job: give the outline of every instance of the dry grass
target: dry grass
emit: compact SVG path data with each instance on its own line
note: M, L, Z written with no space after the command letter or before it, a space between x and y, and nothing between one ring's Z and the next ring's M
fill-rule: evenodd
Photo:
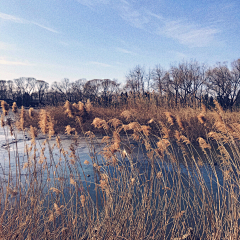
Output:
M240 134L239 112L227 113L221 110L192 109L188 108L171 111L167 109L154 107L143 102L130 107L106 109L92 106L89 102L85 105L81 103L73 104L67 102L64 107L46 108L42 110L30 110L28 114L24 109L18 110L14 108L16 124L9 120L7 107L3 103L2 125L6 134L9 163L1 172L1 185L0 238L7 239L156 239L239 239L240 200L239 132ZM10 151L9 132L18 137L19 133L16 127L24 132L29 128L32 142L25 142L25 155L22 161L18 152L18 141L14 146L14 151ZM84 137L89 149L89 160L83 159L78 152L80 134ZM72 139L72 143L68 149L62 144L61 135L55 135L66 131ZM36 138L40 130L46 139L38 147ZM48 139L56 136L55 146ZM100 138L94 135L102 133ZM92 177L87 170L91 169Z

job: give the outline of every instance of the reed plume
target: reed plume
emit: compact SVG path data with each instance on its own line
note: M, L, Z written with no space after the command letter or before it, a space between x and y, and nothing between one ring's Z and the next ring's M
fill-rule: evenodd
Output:
M51 139L51 137L55 134L54 125L54 121L50 115L48 115L48 121L49 119L48 124L48 129L49 139Z
M85 105L85 110L86 108L87 113L91 113L93 108L92 103L91 105L90 99L88 99Z
M131 111L127 110L126 110L122 112L121 115L122 116L128 121L131 117L132 116Z
M107 122L115 128L115 130L118 126L122 125L122 121L118 120L120 119L114 118L110 120Z
M48 131L48 123L47 114L46 110L42 109L40 111L40 115L39 119L40 117L39 123L39 127L40 127L43 134L46 134Z
M149 127L151 126L142 125L141 128L141 130L145 136L149 136L151 128Z
M14 102L12 106L12 112L16 114L18 112L18 108L16 102Z
M31 125L30 128L29 132L33 143L34 141L35 143L35 139L37 136L37 128L36 128Z
M205 149L209 149L210 151L211 147L210 144L209 144L201 137L200 137L197 139L202 150L205 154L207 154L205 150Z
M55 202L54 204L54 208L57 215L61 215L62 213L60 206L59 208L58 206Z
M86 199L84 195L80 195L80 201L83 207L85 206L85 203Z
M64 105L65 110L66 109L64 113L67 114L68 117L73 118L74 117L73 114L73 108L70 102L67 100Z
M27 126L27 115L25 110L23 106L22 105L20 114L20 118L16 123L16 127L21 130L24 131Z
M199 121L201 124L205 124L207 119L206 119L205 115L201 112L197 117Z
M4 127L5 125L5 121L4 116L5 115L1 114L1 127Z
M106 121L102 119L98 118L95 118L92 123L93 126L94 124L94 127L99 129L102 128L106 130L110 129L109 128L109 127Z
M84 105L80 100L78 103L78 110L81 112L83 112L85 109Z
M177 114L176 120L179 127L183 132L185 129L183 123L183 122L179 116Z
M34 114L34 110L31 106L31 108L29 108L29 116L31 119L34 118L35 112Z
M65 129L65 132L69 135L73 134L75 132L75 128L71 128L70 124L69 126L68 124Z
M1 105L4 116L7 116L10 108L9 109L9 105L3 100L1 101Z
M174 125L174 124L176 121L176 119L171 112L164 112L165 116L166 114L167 119L170 124L170 125Z
M159 152L161 156L165 156L164 155L167 149L170 145L170 144L169 140L165 139L162 139L158 141L157 144L158 150L158 154Z

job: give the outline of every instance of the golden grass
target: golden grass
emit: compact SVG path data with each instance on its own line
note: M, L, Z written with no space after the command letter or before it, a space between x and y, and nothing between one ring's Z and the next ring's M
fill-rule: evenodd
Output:
M0 171L1 176L0 181L1 186L0 197L1 204L0 217L0 238L5 239L172 239L239 239L240 197L239 133L240 133L239 112L225 112L218 107L217 111L213 110L188 108L172 110L149 105L142 100L134 106L104 109L93 105L89 102L72 104L67 102L64 107L47 107L41 110L31 109L27 112L23 107L20 112L13 108L15 125L9 120L7 106L2 103L4 109L1 119L7 143L9 165ZM25 142L25 157L20 161L17 141L14 146L14 152L10 151L9 131L16 136L21 133L17 132L17 127L25 133L28 129L32 142ZM77 152L79 141L83 136L89 149L89 159L84 158ZM73 141L68 149L63 144L60 133L66 132ZM45 135L45 141L37 145L37 136L40 132ZM55 137L55 145L48 138Z

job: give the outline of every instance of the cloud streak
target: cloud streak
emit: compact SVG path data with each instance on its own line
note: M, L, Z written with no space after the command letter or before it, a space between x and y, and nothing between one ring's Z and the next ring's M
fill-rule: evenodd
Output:
M119 13L121 18L127 22L132 26L137 28L144 29L145 27L149 22L149 18L144 14L137 10L136 10L129 4L125 1L120 5L119 9Z
M103 67L113 67L110 65L105 63L93 61L90 61L92 62L88 62L90 63L88 64L95 65Z
M44 29L53 33L60 33L58 31L53 29L49 27L47 27L41 24L34 22L30 22L33 24L39 27Z
M16 50L16 48L15 44L11 44L3 42L0 41L0 50Z
M213 27L203 27L199 25L192 23L182 19L182 20L175 21L164 17L160 15L157 15L151 12L146 9L136 10L129 4L125 3L120 12L120 16L131 25L137 28L139 28L157 35L162 36L176 40L181 44L190 47L203 47L207 46L213 42L216 38L216 35L221 32Z
M38 23L33 21L29 21L25 19L21 18L11 15L3 13L0 12L0 19L7 21L8 21L20 24L30 24L34 25L51 32L54 33L59 33L59 32L51 28Z
M133 55L134 53L131 51L118 47L117 46L116 51L127 54L129 54Z
M76 1L83 5L87 6L91 8L99 4L109 4L110 2L110 0L78 0Z
M0 61L0 65L6 65L21 66L33 66L33 64L27 63L29 62L17 61L10 61L3 58L1 58Z
M167 36L165 37L171 38L176 40L181 44L186 45L190 47L203 47L207 46L212 43L215 39L216 35L220 32L218 29L209 27L203 27L193 24L186 23L182 21L172 21L166 20L164 24L164 27L160 28L156 31L157 34Z
M177 21L154 13L150 11L146 8L137 8L133 1L125 0L117 0L113 3L109 0L76 0L82 4L91 7L97 7L97 4L103 4L107 5L115 10L122 19L130 25L136 28L141 29L155 35L161 36L173 39L183 45L190 47L204 47L209 45L216 40L217 34L221 32L217 28L208 26L202 26L189 21L185 19L181 19Z

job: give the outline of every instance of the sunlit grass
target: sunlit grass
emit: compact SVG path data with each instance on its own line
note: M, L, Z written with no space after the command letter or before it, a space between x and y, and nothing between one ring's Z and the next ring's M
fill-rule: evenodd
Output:
M102 108L92 105L89 101L85 104L80 102L73 104L66 102L63 107L47 107L43 109L17 109L14 104L12 110L2 101L3 113L1 117L1 123L5 133L8 155L8 167L1 170L1 186L0 237L4 239L172 239L239 239L239 176L240 172L239 159L239 143L240 125L238 112L224 112L216 102L216 109L209 110L204 107L197 109L188 108L171 110L140 99L135 105L130 102L122 107ZM18 142L10 143L11 134L17 138L21 134L29 134L31 141L24 141L25 156L20 160ZM89 149L89 160L83 159L78 150L83 138ZM62 139L65 133L73 140L69 147L64 146ZM46 140L38 141L39 135ZM13 121L9 120L9 113Z

